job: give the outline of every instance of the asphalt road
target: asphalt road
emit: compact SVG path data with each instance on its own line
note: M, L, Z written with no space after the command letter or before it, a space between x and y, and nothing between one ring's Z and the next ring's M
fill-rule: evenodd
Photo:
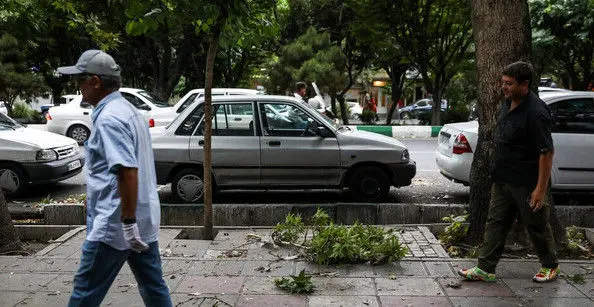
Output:
M417 162L417 173L410 187L391 188L389 202L400 203L468 203L469 188L445 179L438 171L434 158L434 152L436 145L436 139L407 139L402 142L408 147L412 159ZM216 195L214 203L320 203L349 202L348 194L335 191L309 191L260 191L256 192L248 191L240 191L224 192ZM70 196L85 193L86 189L84 176L82 173L76 176L53 185L36 186L28 192L26 196L11 201L15 203L33 204L40 202L44 199L51 199L59 201ZM169 186L160 186L159 193L162 203L172 203L170 188Z

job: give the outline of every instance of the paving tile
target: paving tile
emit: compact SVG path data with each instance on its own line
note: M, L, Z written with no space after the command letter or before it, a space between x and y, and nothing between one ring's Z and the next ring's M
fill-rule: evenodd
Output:
M513 297L450 297L453 306L458 307L474 307L478 306L499 307L521 306L525 306L527 301L519 298ZM549 306L544 304L539 306Z
M13 273L15 274L7 273L0 273L0 291L35 291L40 289L57 277L57 274L35 274L29 273L30 274Z
M518 295L524 297L536 298L549 297L586 297L575 288L564 280L562 279L558 279L552 282L546 283L535 283L530 280L522 279L502 279L508 286L511 289Z
M539 307L543 306L552 307L569 307L567 306L576 307L590 307L594 306L594 301L589 299L583 298L535 298L524 304L522 306L531 307Z
M137 307L143 307L145 306L141 297L138 291L132 291L125 293L112 293L108 292L101 305L102 306L116 306Z
M275 282L276 277L246 277L241 293L245 295L283 295L287 293L276 287Z
M426 306L437 307L441 307L452 306L446 297L431 296L425 297L403 296L379 296L382 306L405 306L409 307L420 306L422 307Z
M33 294L29 297L24 299L21 303L22 305L37 306L67 306L70 298L71 294L70 292L38 292Z
M64 274L62 275L58 275L57 277L44 287L44 291L53 291L68 292L73 290L73 284L74 274L70 274L66 275Z
M376 295L374 283L372 278L351 278L321 277L314 277L312 281L316 289L316 293L332 296L337 295L351 295L355 296Z
M321 275L329 274L330 276L338 274L337 273L337 272L333 267L325 265L320 265L313 263L305 261L296 261L295 264L295 271L294 269L295 274L299 274L303 269L306 272L304 273L309 275L316 274L323 274Z
M11 307L20 302L26 298L31 296L34 295L30 292L26 292L4 291L0 291L0 307Z
M374 296L318 296L314 295L309 297L309 307L327 307L325 306L334 307L348 306L351 307L378 307L379 305L378 299Z
M269 261L275 260L284 259L288 257L293 257L298 255L298 253L294 251L281 249L277 250L273 250L264 248L257 249L252 249L248 250L246 257L247 260L271 260Z
M192 295L194 294L171 294L172 301L174 306L179 307L191 306L210 307L235 306L238 299L240 295L232 295L210 294Z
M496 276L500 278L510 278L527 279L531 280L534 275L539 271L541 267L540 263L533 261L501 261L496 269Z
M64 265L70 261L69 259L53 258L28 257L26 258L20 258L15 260L10 264L6 266L5 271L16 272L33 272L37 273L48 272L62 272Z
M294 274L294 263L290 261L247 261L241 272L241 276L288 276Z
M180 257L195 258L199 258L203 257L206 252L209 248L211 244L211 241L203 240L173 240L163 249L168 249L173 256Z
M424 264L429 273L429 276L438 277L455 277L459 275L451 269L451 267L448 262L424 262Z
M585 279L585 283L581 284L570 282L570 283L584 294L589 297L589 298L594 299L594 279Z
M44 256L62 258L68 258L72 256L77 253L80 253L82 245L82 242L74 242L68 241L65 243L63 243L58 247L52 250Z
M439 282L445 290L447 295L451 297L457 296L466 297L508 297L513 296L513 292L508 288L506 284L499 280L497 282L491 283L476 281L465 281L460 278L438 278ZM452 288L447 285L451 283L461 284L461 287L457 288Z
M475 260L460 260L456 261L450 261L450 263L454 271L455 272L457 272L459 270L467 268L471 268L477 265L477 261Z
M183 260L171 259L166 261L166 262L162 264L162 269L164 274L180 273L184 273L189 271L190 268L194 265L194 261L190 260Z
M573 275L580 274L584 276L584 278L589 279L594 279L594 263L583 263L579 264L573 263L562 263L560 264L561 272L564 274L569 275Z
M188 271L188 275L198 275L207 276L216 275L215 267L219 261L220 260L201 260L199 261L194 261L192 265Z
M308 306L306 296L300 295L244 295L239 298L236 306L251 306L274 307L280 306L293 307L304 307Z
M325 272L332 275L330 276L351 277L375 277L375 271L374 273L375 266L368 264L346 264L344 265L332 265L326 266L322 272ZM295 273L298 274L300 271Z
M401 276L426 276L428 275L421 261L399 261L397 262L375 266L374 269L375 275L380 277Z
M18 258L17 256L0 256L0 271L4 271L4 268L8 266L15 261L19 259Z
M436 296L440 296L444 295L438 283L432 278L397 277L396 279L380 278L375 279L378 295L383 296Z
M183 231L180 229L160 229L159 232L158 239L158 243L160 250L161 248L162 250L163 246L167 246Z
M207 293L211 294L230 294L239 293L239 292L244 281L244 277L221 277L223 276L215 277L193 276L186 276L175 290L178 293L198 293L203 294Z

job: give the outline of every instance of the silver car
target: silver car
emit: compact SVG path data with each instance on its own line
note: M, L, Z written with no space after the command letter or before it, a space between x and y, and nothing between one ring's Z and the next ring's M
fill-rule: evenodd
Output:
M409 186L416 172L416 163L410 159L407 148L397 139L374 133L354 130L337 124L311 107L292 97L280 96L229 96L213 98L212 139L212 177L217 190L234 189L348 189L355 200L373 202L380 201L387 196L390 186ZM172 183L173 196L178 200L191 203L201 201L203 196L203 172L202 168L204 139L203 100L201 99L186 109L169 126L151 128L158 184Z

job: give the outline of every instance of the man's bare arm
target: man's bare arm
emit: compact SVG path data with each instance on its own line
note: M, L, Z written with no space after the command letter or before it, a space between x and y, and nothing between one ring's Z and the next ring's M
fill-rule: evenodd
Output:
M553 151L549 151L540 155L539 160L538 178L537 185L531 196L530 205L535 211L539 209L544 205L543 202L547 191L552 169L552 165L554 153Z
M136 168L132 168L120 167L118 174L118 188L121 200L121 211L122 219L135 219L135 214L137 202L138 192L138 171Z

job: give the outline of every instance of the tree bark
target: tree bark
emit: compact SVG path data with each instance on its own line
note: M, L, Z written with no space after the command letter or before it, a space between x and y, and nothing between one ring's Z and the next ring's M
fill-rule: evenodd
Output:
M2 190L0 187L0 254L21 250L22 248L17 232L12 222L11 216Z
M473 149L474 155L470 177L470 226L468 240L471 244L481 243L483 237L490 199L490 192L492 181L490 176L494 145L494 133L497 115L503 98L499 84L502 69L507 65L518 60L529 60L531 48L531 31L527 1L506 1L472 0L472 15L473 35L476 51L476 60L478 72L478 111L479 131L477 147Z
M211 152L212 120L212 90L214 70L214 63L219 45L220 37L228 17L228 9L223 5L219 5L220 13L211 30L211 36L207 55L206 68L205 96L204 107L205 120L204 143L204 162L203 169L204 191L204 240L214 240L213 223L212 194L212 186L211 165L212 167Z
M390 68L385 69L391 79L391 85L392 93L391 97L392 103L388 112L386 120L386 125L390 125L394 112L398 113L398 102L402 95L403 91L403 87L405 79L408 66L399 64L393 64Z

